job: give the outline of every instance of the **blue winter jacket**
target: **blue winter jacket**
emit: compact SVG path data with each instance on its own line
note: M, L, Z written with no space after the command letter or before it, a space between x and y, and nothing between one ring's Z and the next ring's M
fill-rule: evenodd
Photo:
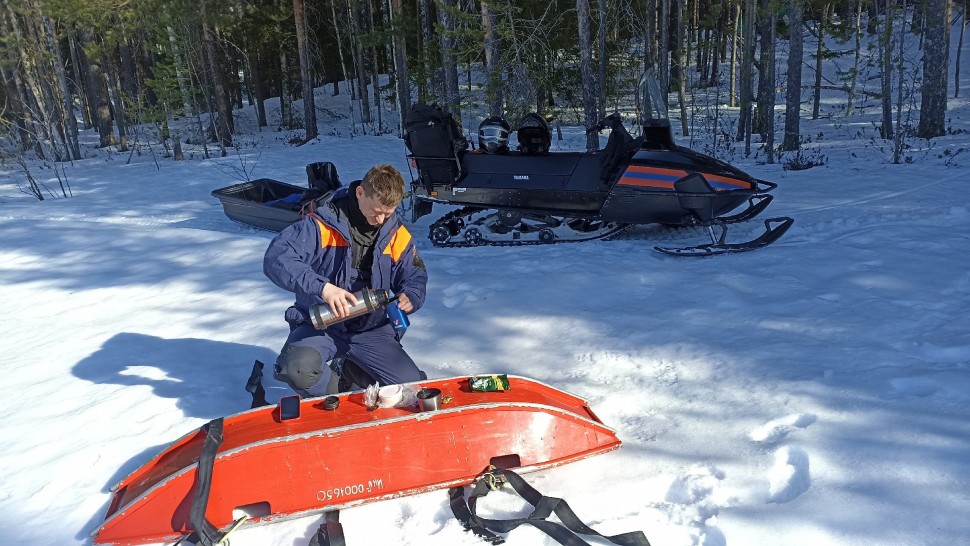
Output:
M309 321L309 306L323 303L321 294L324 284L328 282L349 291L353 277L350 227L346 218L338 218L336 201L348 198L349 188L343 187L337 190L313 212L280 232L270 243L264 257L264 274L276 285L296 295L295 304L286 311L286 321L294 325ZM395 214L382 225L375 240L374 256L371 279L371 289L388 289L396 295L404 291L414 307L412 314L423 305L426 294L427 273L409 232L403 224L399 215ZM371 314L362 326L355 324L357 330L368 330L388 322L383 310Z

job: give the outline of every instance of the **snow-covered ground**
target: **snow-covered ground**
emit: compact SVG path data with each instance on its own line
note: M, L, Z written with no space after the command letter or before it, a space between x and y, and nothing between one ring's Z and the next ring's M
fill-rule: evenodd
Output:
M624 443L618 451L526 477L542 492L567 499L579 516L606 535L641 528L655 546L796 545L951 545L970 543L970 267L970 191L966 166L970 136L964 132L935 140L909 164L893 165L863 132L873 133L869 116L848 121L833 119L803 123L803 134L826 136L812 145L825 153L827 165L795 173L738 156L736 166L779 185L768 214L795 217L794 227L772 247L749 253L702 259L662 257L651 246L683 236L653 226L634 228L609 241L516 248L436 249L424 238L431 216L411 226L429 270L428 301L412 319L404 346L432 378L493 371L528 376L581 396ZM245 382L254 359L272 362L288 331L281 314L292 298L263 278L260 260L272 234L230 222L210 191L239 181L242 172L302 184L307 162L333 160L345 182L358 178L375 162L390 162L407 171L403 142L391 135L348 138L348 120L321 122L321 138L302 147L286 145L286 133L249 131L240 150L220 159L177 162L145 153L132 156L85 148L88 158L65 167L75 196L40 202L18 191L16 172L0 173L0 361L7 401L0 411L0 532L6 545L88 544L108 505L108 488L175 439L213 418L249 408ZM480 545L451 515L444 490L346 510L340 515L350 544ZM232 545L305 545L319 523L318 517L239 530ZM521 500L498 492L487 497L483 510L503 515L527 513ZM533 528L518 528L507 537L510 545L554 544ZM954 129L970 129L970 107L953 99L948 116ZM582 131L568 127L560 149L580 149ZM284 386L266 377L271 402L287 392Z

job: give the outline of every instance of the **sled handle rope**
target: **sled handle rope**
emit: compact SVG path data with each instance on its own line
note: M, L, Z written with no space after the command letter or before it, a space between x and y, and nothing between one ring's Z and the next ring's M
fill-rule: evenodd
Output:
M523 524L529 524L544 532L564 546L590 546L587 542L578 537L576 533L598 536L620 546L651 546L643 531L635 531L611 536L602 535L581 521L563 499L545 496L532 487L520 476L510 470L490 467L477 480L466 503L464 494L466 489L462 486L449 489L450 505L455 516L465 528L492 544L502 544L506 540L495 533L507 533ZM508 483L515 491L535 508L528 517L505 520L498 520L479 517L476 512L477 501L490 491L499 489L502 483ZM562 523L551 522L545 519L554 513Z

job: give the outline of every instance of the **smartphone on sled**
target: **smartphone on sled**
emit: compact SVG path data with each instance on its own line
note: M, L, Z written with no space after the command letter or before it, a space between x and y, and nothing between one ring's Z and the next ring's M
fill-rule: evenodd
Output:
M296 419L300 416L300 395L289 395L281 398L279 402L280 416L281 421Z

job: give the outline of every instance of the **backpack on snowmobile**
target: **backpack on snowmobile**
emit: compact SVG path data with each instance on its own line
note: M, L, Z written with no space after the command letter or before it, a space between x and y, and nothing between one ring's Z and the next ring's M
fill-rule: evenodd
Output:
M460 156L467 148L468 144L458 124L450 113L435 104L429 105L417 102L411 108L404 121L404 139L408 149L415 159L421 159L419 166L420 178L427 188L432 188L434 183L450 183L458 179L461 174Z

